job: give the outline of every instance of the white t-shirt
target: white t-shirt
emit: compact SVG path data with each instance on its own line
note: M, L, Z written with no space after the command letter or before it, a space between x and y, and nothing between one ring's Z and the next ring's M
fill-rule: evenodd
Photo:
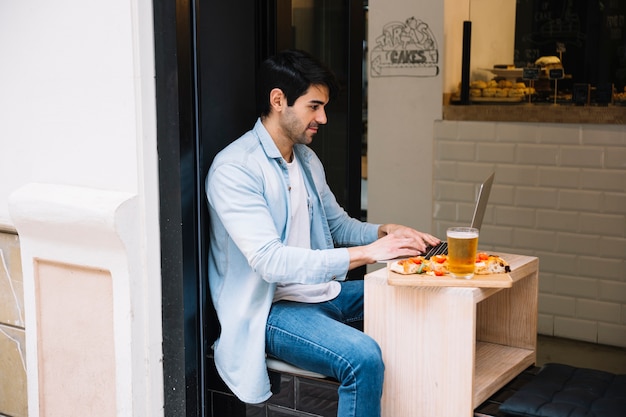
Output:
M293 162L287 164L289 174L290 184L291 226L286 241L286 245L310 249L310 228L309 199L302 175L301 169L294 154ZM341 288L339 283L335 281L325 283L308 285L295 283L283 284L278 284L275 292L273 301L287 300L310 303L314 303L327 301L336 297L339 293Z

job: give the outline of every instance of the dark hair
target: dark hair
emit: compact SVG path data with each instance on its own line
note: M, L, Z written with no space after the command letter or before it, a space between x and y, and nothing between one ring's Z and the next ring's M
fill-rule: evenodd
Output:
M300 50L285 50L276 55L265 60L261 65L258 73L257 92L257 109L262 118L270 113L269 96L272 89L279 88L285 95L289 106L293 105L296 100L306 92L311 85L322 85L328 87L330 100L335 98L339 90L339 85L332 71L317 59L308 53Z

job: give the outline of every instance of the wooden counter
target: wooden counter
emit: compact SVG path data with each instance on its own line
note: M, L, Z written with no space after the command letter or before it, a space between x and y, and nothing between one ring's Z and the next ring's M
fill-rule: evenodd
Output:
M521 104L507 104L497 105L493 104L443 105L443 120L473 121L516 122L537 123L564 123L587 124L626 124L626 106L609 105L604 107L596 106L585 106L538 104L519 103Z
M538 259L534 257L500 254L511 264L511 288L487 288L390 285L388 281L388 270L384 268L365 276L365 332L373 337L381 347L386 368L382 402L382 417L414 416L471 417L474 409L525 369L535 363L536 352L538 275Z

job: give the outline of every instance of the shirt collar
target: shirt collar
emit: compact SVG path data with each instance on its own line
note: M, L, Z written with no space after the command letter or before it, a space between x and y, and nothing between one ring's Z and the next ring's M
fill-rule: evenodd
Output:
M261 145L268 158L279 159L283 158L274 141L259 118L258 118L253 129L259 139ZM306 145L296 144L294 147L294 153L299 157L301 162L308 163L311 157L311 150Z
M269 133L266 129L259 117L254 127L254 130L266 155L270 158L276 159L277 158L283 158L280 152Z

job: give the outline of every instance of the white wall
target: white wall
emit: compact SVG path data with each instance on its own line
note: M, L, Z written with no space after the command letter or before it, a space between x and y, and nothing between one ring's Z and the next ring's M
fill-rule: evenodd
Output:
M447 226L470 223L478 184L494 170L496 175L480 238L480 245L486 250L532 255L539 257L539 305L538 332L542 334L615 346L626 347L626 126L622 125L440 121L435 124L435 197L434 230L439 234L445 233Z
M496 64L513 64L514 54L516 0L448 0L444 2L445 26L444 36L445 40L444 54L445 58L445 65L443 73L445 93L452 93L457 89L461 80L462 66L463 21L471 20L471 36L470 79L489 80L494 75L484 69L492 68Z
M392 222L406 224L422 230L430 230L432 214L432 153L433 121L441 119L442 105L442 80L441 70L445 70L442 60L444 47L443 26L443 4L439 2L398 0L369 0L368 46L368 138L368 220L372 222ZM377 43L387 25L392 22L402 23L412 17L425 22L433 33L439 52L438 73L434 76L432 66L423 72L397 69L402 75L374 76L371 71L371 65Z
M461 80L461 64L464 20L472 20L471 78L481 77L480 67L490 68L495 64L512 63L514 47L515 0L473 0L434 2L427 0L371 0L369 4L368 25L368 147L368 220L374 222L399 222L427 231L431 229L432 209L432 190L433 122L442 118L443 92L449 93L455 90ZM439 54L437 76L416 74L376 77L371 69L377 43L389 22L403 23L412 16L428 24L435 38Z
M29 403L29 415L38 416L36 360L32 360L38 341L34 294L35 273L33 265L40 260L110 270L113 275L117 323L115 338L124 348L118 346L117 353L123 355L132 350L132 359L119 357L118 365L132 361L133 369L116 378L118 415L161 416L163 403L159 225L158 216L158 163L156 143L155 82L152 4L151 0L58 0L0 0L0 177L0 228L20 235L27 303L27 332ZM83 242L97 245L99 236L87 233L93 225L109 230L120 227L127 265L120 269L119 255L105 249L92 251L94 258L85 263L85 246L55 245L55 235L68 239L83 235ZM121 196L129 202L124 210L106 204L113 196ZM51 235L47 226L66 224Z
M496 64L513 64L514 58L515 30L516 0L471 0L470 19L472 23L471 56L470 62L471 74L472 79L490 80L495 76L484 69L491 69Z
M0 92L0 224L11 225L7 207L7 197L19 187L29 182L40 182L76 185L137 193L146 174L154 180L156 174L155 161L145 162L143 139L154 142L154 68L152 54L152 24L151 3L147 1L100 0L87 2L76 0L53 1L35 0L14 1L0 0Z
M444 2L444 14L445 18L444 23L444 40L445 38L444 49L445 65L443 73L444 85L444 93L451 93L457 89L462 77L462 56L463 34L463 22L470 19L470 0L448 0Z

